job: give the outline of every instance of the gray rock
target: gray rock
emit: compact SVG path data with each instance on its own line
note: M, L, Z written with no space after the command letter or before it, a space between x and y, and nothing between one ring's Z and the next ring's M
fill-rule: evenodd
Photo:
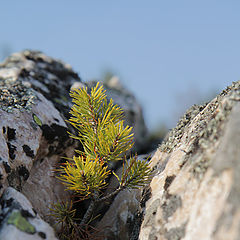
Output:
M0 66L0 77L1 81L0 86L6 89L9 89L9 85L16 85L25 86L26 90L31 92L32 88L36 91L41 93L47 100L51 101L58 110L68 118L69 114L69 109L71 106L71 100L69 96L69 92L71 87L74 82L81 82L81 81L77 73L74 72L69 65L62 62L49 57L38 51L33 51L27 50L22 52L13 54L3 62ZM16 108L16 104L13 100L11 106ZM20 91L16 90L16 94L20 94Z
M8 58L0 66L0 127L1 131L0 138L0 164L1 184L0 195L7 186L11 186L20 191L26 196L43 219L53 223L53 219L48 216L50 204L54 204L58 201L70 200L70 193L65 191L63 185L54 177L56 174L54 170L59 162L63 161L62 157L72 157L78 144L71 139L67 132L69 128L65 121L69 114L69 110L72 104L69 95L69 91L73 83L80 80L77 74L72 71L70 67L66 64L48 57L40 52L32 51L26 51L14 54Z
M5 190L1 199L1 209L0 216L1 220L0 229L0 240L42 240L44 239L49 240L58 240L55 236L53 228L47 223L42 220L33 208L31 204L25 196L11 187L5 188Z
M151 166L155 171L155 175L150 185L151 193L150 199L146 202L144 216L139 236L140 240L153 239L186 239L193 240L204 239L215 240L226 239L231 240L240 239L239 224L240 226L240 190L239 186L240 174L240 110L240 82L235 82L210 102L202 106L194 106L188 111L179 122L176 128L170 132L151 160Z

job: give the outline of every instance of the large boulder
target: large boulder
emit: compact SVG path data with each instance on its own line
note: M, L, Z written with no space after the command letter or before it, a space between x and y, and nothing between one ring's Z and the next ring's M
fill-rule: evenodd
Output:
M62 157L72 157L74 150L76 144L69 137L67 132L68 128L65 122L65 117L71 105L70 99L67 101L68 92L73 82L79 80L76 74L65 64L54 60L38 52L24 51L24 52L11 55L4 63L0 65L0 91L1 95L0 108L0 154L1 192L8 186L12 187L23 193L33 205L40 215L46 220L51 220L46 216L49 212L48 206L58 201L70 198L70 194L65 191L61 183L54 178L54 171L56 164L60 162ZM60 102L57 97L63 99Z
M240 81L234 83L215 98L207 104L200 106L193 106L180 120L177 126L168 135L151 160L151 165L154 170L155 174L150 185L150 195L146 201L144 215L140 230L139 239L143 240L152 239L173 240L177 239L194 240L204 239L205 240L220 240L224 239L233 240L240 239L240 186L239 188L240 177Z

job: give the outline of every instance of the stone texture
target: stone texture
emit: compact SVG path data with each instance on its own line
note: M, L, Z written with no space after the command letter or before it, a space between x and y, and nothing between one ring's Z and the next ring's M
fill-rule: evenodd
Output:
M65 122L65 117L71 105L70 98L67 102L68 92L73 82L79 80L76 74L72 71L68 65L54 60L46 56L39 52L24 51L13 55L0 65L0 89L1 93L0 116L0 154L1 192L8 186L11 186L25 194L34 207L43 218L51 222L51 220L48 216L50 203L70 198L70 193L67 193L61 183L54 178L55 173L53 171L63 156L71 158L77 145L69 137L67 132L68 128ZM57 99L57 96L63 100Z
M77 73L74 72L69 65L64 63L59 60L56 60L43 54L43 53L36 51L31 51L27 50L22 52L13 54L9 57L0 66L0 77L1 81L0 86L5 90L12 92L12 91L16 92L17 95L21 94L19 90L11 90L14 88L9 86L12 86L16 85L21 87L24 86L25 91L23 95L24 98L28 99L30 94L26 94L26 92L32 92L32 88L36 91L41 93L47 100L51 101L58 110L63 114L68 117L69 113L69 109L71 105L71 100L69 96L69 92L72 85L75 82L81 81ZM15 109L17 105L13 100L11 106L14 106ZM1 100L1 108L3 108L2 105L3 105ZM22 105L21 101L18 105ZM24 100L26 103L26 99Z
M42 220L33 208L31 204L24 195L14 189L14 188L9 187L5 189L5 190L1 199L1 204L0 219L1 223L0 230L0 240L7 240L41 240L45 239L48 240L58 240L55 236L54 231L50 225Z
M109 240L125 240L130 239L132 229L133 229L135 216L140 210L141 190L133 190L124 190L118 194L111 205L109 209L100 222L97 226L97 228L102 230L105 237Z
M171 240L175 239L194 240L202 239L207 240L220 240L224 239L233 240L240 239L240 190L239 186L240 170L240 101L240 82L234 83L209 103L202 106L194 106L188 111L179 122L176 128L171 131L165 140L160 146L151 160L151 164L155 172L155 175L150 185L151 193L150 199L146 202L146 206L139 236L140 240L152 239Z

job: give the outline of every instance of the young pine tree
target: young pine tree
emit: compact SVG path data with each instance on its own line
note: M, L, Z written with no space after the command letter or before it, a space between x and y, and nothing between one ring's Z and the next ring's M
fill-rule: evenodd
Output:
M138 161L136 156L132 157L126 161L125 153L133 147L133 133L131 133L132 128L124 125L123 114L123 110L118 106L114 104L112 98L108 102L104 88L98 84L88 92L87 88L78 89L70 92L74 104L70 112L71 116L69 121L77 130L77 135L70 134L71 137L80 141L83 147L83 151L76 150L78 155L69 160L60 167L58 178L61 180L68 190L72 190L81 200L90 199L90 204L78 227L81 228L87 224L91 218L96 205L101 202L111 198L124 189L129 188L137 188L145 185L149 183L151 176L151 171L147 161ZM73 213L76 213L71 209L67 210L64 205L63 210L59 210L55 209L55 216L63 222L67 218L67 224L72 224L69 229L76 229ZM111 176L109 175L114 175L117 179L119 183L118 187L109 194L103 197L103 191L108 185L107 179ZM109 166L112 161L123 161L123 168L121 176L119 178ZM64 216L64 210L68 217ZM73 220L69 219L70 215Z

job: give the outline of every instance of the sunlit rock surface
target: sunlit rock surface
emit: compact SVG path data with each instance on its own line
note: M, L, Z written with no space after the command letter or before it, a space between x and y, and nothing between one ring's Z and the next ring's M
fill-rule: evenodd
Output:
M208 240L218 240L226 239L231 240L240 239L239 225L240 221L240 127L240 82L235 82L209 103L202 106L194 106L187 112L179 122L176 128L171 131L165 140L160 146L150 162L155 172L155 176L150 185L151 195L145 206L144 216L139 236L140 240L153 239L167 240L172 239L197 240L201 239Z

